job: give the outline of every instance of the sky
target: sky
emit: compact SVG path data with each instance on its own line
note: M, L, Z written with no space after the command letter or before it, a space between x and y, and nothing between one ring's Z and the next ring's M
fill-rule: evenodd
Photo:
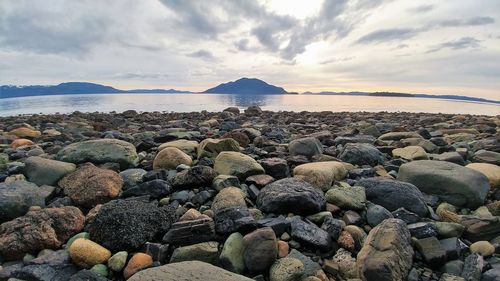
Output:
M455 0L451 1L431 0L280 0L140 0L43 0L0 0L0 84L28 85L39 84L56 84L68 81L86 81L110 85L121 89L144 88L171 88L195 91L201 91L221 83L245 77L258 78L291 91L389 91L440 94L459 94L500 100L500 0Z

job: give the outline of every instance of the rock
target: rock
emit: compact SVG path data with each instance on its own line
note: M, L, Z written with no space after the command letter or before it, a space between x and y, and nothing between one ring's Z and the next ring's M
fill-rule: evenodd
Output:
M257 224L260 228L265 227L271 227L277 236L282 236L285 232L289 231L290 225L290 221L281 216L278 217L274 218L265 218L258 220Z
M120 272L125 266L127 261L128 253L125 251L122 251L118 252L109 258L107 262L109 268L114 271L116 272Z
M415 223L419 221L420 221L420 217L416 214L403 208L398 208L398 209L390 213L392 214L394 218L396 218L400 219L404 221L408 224Z
M475 152L472 158L474 162L486 163L493 164L499 166L500 164L500 153L498 152L489 151L485 150L480 150L476 152Z
M495 253L495 248L490 242L486 241L479 241L470 245L470 249L471 253L479 253L480 255L485 257L490 256L494 253Z
M46 264L52 266L56 266L70 263L70 256L67 250L63 249L55 251L54 251L46 249L38 253L37 257L32 259L28 262L24 261L26 265L27 264L37 264L35 265Z
M379 281L401 280L405 279L412 265L413 254L413 250L411 245L410 234L403 221L396 219L387 219L371 230L365 242L363 247L357 256L357 266L361 280L381 280Z
M299 260L294 258L280 258L271 266L269 274L270 281L292 281L299 280L302 275L303 275L304 271L304 267L303 263Z
M365 208L366 197L364 188L359 186L352 186L347 187L341 186L340 187L334 186L333 188L329 189L325 195L327 202L335 205L343 209L356 210L361 210Z
M443 222L435 221L432 223L436 226L438 233L438 235L442 237L461 237L463 232L465 228L464 226L458 223L450 222Z
M190 156L185 153L181 150L175 147L167 147L159 151L154 160L153 165L153 169L164 169L171 170L182 164L190 166L192 165L192 160Z
M289 246L287 242L283 241L279 240L281 241L278 241L278 258L283 258L287 256L289 252Z
M180 139L181 140L176 140L164 143L158 147L158 151L160 151L168 147L174 147L179 149L185 153L190 154L195 153L198 147L198 143L199 142L190 140Z
M283 214L292 213L300 215L307 215L316 213L324 209L326 201L322 192L306 182L295 178L286 178L273 182L262 189L257 198L256 205L262 211L268 213L274 213Z
M210 241L214 239L215 233L215 227L214 222L212 219L205 216L201 216L200 218L192 220L185 221L181 221L174 223L170 229L163 238L163 242L168 244L179 245L187 245Z
M427 264L433 267L438 267L444 264L446 260L446 253L439 241L436 237L429 237L421 239L416 239L415 246L422 256Z
M295 240L301 243L301 244L314 250L319 250L325 252L332 248L332 242L331 237L328 232L320 228L314 224L303 221L300 217L296 217L291 220L291 237Z
M108 162L119 163L122 168L135 167L138 162L138 156L135 147L131 144L122 140L112 139L99 139L97 140L92 140L70 144L58 152L57 156L58 160L78 164L87 162L91 162L95 164L103 164Z
M474 242L482 240L490 240L500 235L500 217L485 218L481 218L473 216L461 216L459 223L465 227L464 237L470 241Z
M181 247L175 249L171 256L170 263L173 263L185 261L192 261L196 260L206 262L212 264L217 264L219 256L218 249L219 243L214 241L210 241Z
M316 138L314 137L306 137L304 138L296 139L290 142L288 146L289 153L293 156L298 155L302 155L307 157L310 158L317 155L320 155L323 151L321 142Z
M326 217L321 227L323 230L327 231L331 238L335 241L337 240L345 224L341 220L335 219L332 217Z
M108 269L106 265L102 264L96 264L89 270L92 272L100 276L106 277L108 274Z
M485 265L485 263L483 257L476 253L466 256L464 266L461 276L462 277L467 281L480 280L481 276L481 274Z
M218 174L229 175L237 176L238 178L243 179L252 175L265 173L261 165L257 163L254 159L244 154L237 152L224 151L220 153L215 160L214 169Z
M119 174L123 181L124 185L123 184L123 189L126 190L139 184L143 182L143 176L147 174L147 172L143 169L128 169L126 170L119 173Z
M136 273L141 270L149 267L153 264L153 260L151 256L143 253L137 253L132 256L124 270L123 274L126 279L130 278L130 277Z
M465 164L464 158L458 152L454 151L452 152L447 152L436 155L432 155L431 160L435 160L451 162L459 165L464 166Z
M31 129L26 127L19 127L8 132L9 135L13 135L18 137L21 138L34 138L40 136L41 136L41 132L36 130Z
M218 175L213 179L212 184L212 188L218 191L220 191L225 188L228 187L232 186L236 187L240 186L240 183L238 178L234 176L226 175Z
M64 248L67 250L68 250L71 245L75 240L81 238L88 239L90 238L90 234L89 236L88 232L81 232L72 236L66 243Z
M244 250L243 241L243 237L240 233L236 232L230 235L226 240L223 247L219 260L222 266L229 271L241 274L245 271L245 265L243 256Z
M14 149L16 149L23 146L29 146L34 145L36 144L32 141L28 139L24 139L20 138L22 139L16 139L11 143L11 147Z
M215 197L212 204L212 209L216 212L219 210L230 207L246 207L245 198L242 190L236 187L228 187L221 190Z
M155 179L155 180L144 182L138 185L139 186L132 187L122 192L121 197L143 196L146 195L151 197L155 199L162 198L172 193L172 188L167 181L159 179Z
M214 215L215 229L217 233L227 234L232 233L237 231L245 233L252 230L256 228L256 223L253 217L246 206L235 206L233 207L229 207L217 210Z
M465 166L468 168L472 169L481 173L485 175L488 179L491 187L494 188L500 188L500 167L496 165L492 164L484 163L472 163Z
M244 250L243 257L244 255L244 261L246 266L250 272L262 272L266 270L275 262L278 253L276 236L273 230L269 227L265 227L256 230L244 236L243 240Z
M422 138L418 133L414 132L390 132L382 135L378 138L379 140L388 141L397 141L402 139L413 138Z
M466 281L463 278L458 276L446 273L443 273L440 278L439 281Z
M69 238L83 229L85 218L79 208L67 206L69 207L41 209L29 211L26 215L0 225L0 256L7 260L13 260L22 258L27 253L36 253L43 249L57 249Z
M326 190L331 187L334 181L344 179L347 175L347 171L345 167L341 162L331 161L324 162L316 162L304 164L298 166L294 168L293 172L295 177L302 179L323 190Z
M67 264L55 266L51 266L46 264L40 265L31 265L25 266L18 270L13 271L11 276L8 280L16 281L23 280L40 280L44 281L49 280L68 280L77 270L77 268L70 264Z
M255 105L251 105L253 106L250 106L246 109L244 111L245 115L250 116L258 116L262 115L263 111L262 110L259 106Z
M32 183L25 181L16 181L8 183L0 183L0 223L6 221L16 218L25 214L31 206L36 206L45 207L45 202L47 198L51 196L54 191L54 187L47 186L39 187Z
M98 204L101 204L117 197L121 191L123 182L120 176L114 171L99 168L92 165L86 165L79 168L76 171L69 174L59 181L59 186L63 188L65 195L69 196L73 202L80 206L91 208Z
M228 132L221 136L221 139L230 138L235 139L242 148L247 147L250 142L250 140L248 136L245 133L238 130L233 130L229 132Z
M385 159L383 155L377 148L370 144L364 143L347 143L344 147L339 155L339 157L342 161L350 163L354 165L366 165L375 166L383 163Z
M434 237L438 235L438 229L436 225L431 222L417 222L419 223L415 223L407 225L408 229L410 232L411 236L420 239L434 236Z
M367 207L366 219L369 225L373 227L374 227L379 224L386 219L391 218L393 218L393 215L388 210L383 207L379 205L374 204L370 204L368 208Z
M442 200L457 206L462 206L470 208L474 208L483 205L484 201L489 190L489 185L488 178L479 172L449 162L428 160L419 160L404 164L400 167L398 175L398 180L408 182L413 184L419 188L424 193L437 195Z
M400 208L404 208L424 218L428 214L428 210L422 194L418 188L411 184L399 181L380 178L367 178L359 181L358 184L365 187L366 196L369 201L382 206L390 211L394 211Z
M239 152L240 148L238 142L232 138L222 139L211 139L209 138L204 140L200 143L198 147L197 154L198 158L207 157L216 158L220 152L227 151L232 151Z
M86 229L90 234L91 239L114 252L123 250L130 251L134 251L147 241L149 241L154 237L167 231L174 220L175 212L171 206L157 207L155 203L146 203L135 200L114 200L103 205L93 220L87 224Z
M332 260L338 267L338 272L344 279L358 278L358 274L356 266L356 258L352 257L350 252L342 248L340 248L333 257Z
M191 168L177 173L174 178L172 182L173 187L176 189L194 188L198 187L209 186L217 175L217 173L211 168L207 166L195 166Z
M408 147L401 148L397 148L392 151L392 155L395 157L398 157L409 160L428 160L429 158L427 154L423 148L419 146L406 146Z
M111 256L111 252L107 249L96 243L92 241L87 239L80 238L75 240L69 248L69 253L71 257L73 263L83 268L90 268L97 264L105 263Z
M292 249L288 256L290 258L294 258L299 260L303 263L304 267L304 272L302 278L305 278L309 276L314 276L321 272L321 266L317 263L312 260L311 259L300 252L294 249ZM326 280L326 276L322 276L321 280Z
M287 161L285 159L277 158L267 158L260 161L259 162L262 166L267 174L271 175L273 178L278 179L282 179L288 177L290 173Z
M132 276L128 281L146 281L165 280L188 281L196 280L213 281L253 281L253 279L227 271L223 269L204 262L196 261L185 261L147 269L139 272Z
M32 182L40 186L43 185L54 185L63 177L67 174L72 172L76 169L76 165L69 163L44 158L36 156L26 158L25 165L25 173L30 182Z

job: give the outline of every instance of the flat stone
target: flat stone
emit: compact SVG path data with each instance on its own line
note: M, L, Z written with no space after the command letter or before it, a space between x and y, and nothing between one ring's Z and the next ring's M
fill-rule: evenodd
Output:
M418 239L415 243L416 247L420 253L424 258L425 261L429 266L436 267L440 266L444 264L446 260L446 253L436 237L427 237L429 238Z
M298 241L305 246L315 250L319 250L325 252L331 249L332 243L331 236L324 230L315 225L316 224L306 222L299 218L300 217L296 217L291 220L291 234L292 238Z
M213 240L215 235L215 228L214 221L209 218L201 218L193 220L177 222L173 224L168 232L164 235L163 240L164 243L176 245L188 245L195 244L203 242L207 242Z
M181 247L175 249L171 256L170 263L176 263L186 261L192 261L196 260L212 264L216 264L219 258L218 249L219 243L214 241L210 241Z

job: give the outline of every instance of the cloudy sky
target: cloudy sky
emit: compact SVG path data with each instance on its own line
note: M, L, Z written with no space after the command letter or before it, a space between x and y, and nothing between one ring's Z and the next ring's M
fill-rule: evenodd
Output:
M207 1L199 0L43 0L0 0L0 84L52 84L68 81L88 81L110 85L120 88L176 88L196 91L242 77L255 77L283 87L290 91L396 91L443 94L460 94L500 99L500 0L413 1L409 0L214 0Z

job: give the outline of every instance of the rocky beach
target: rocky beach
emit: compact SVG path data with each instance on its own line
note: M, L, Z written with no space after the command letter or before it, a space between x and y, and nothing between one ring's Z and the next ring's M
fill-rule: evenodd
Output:
M271 112L252 106L242 111L234 106L220 112L163 113L159 112L81 113L0 117L0 280L106 280L305 281L361 280L376 281L404 280L419 281L489 281L500 280L500 116L458 115L420 113L316 112Z

